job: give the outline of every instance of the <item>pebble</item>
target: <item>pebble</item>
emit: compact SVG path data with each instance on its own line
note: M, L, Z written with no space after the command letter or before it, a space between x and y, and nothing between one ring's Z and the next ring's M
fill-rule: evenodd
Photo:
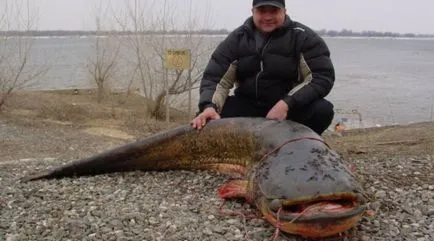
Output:
M203 233L207 235L212 235L213 233L213 231L207 227L203 230Z
M381 191L377 191L377 193L375 195L376 197L381 199L382 198L386 197L386 192L383 190L379 190Z

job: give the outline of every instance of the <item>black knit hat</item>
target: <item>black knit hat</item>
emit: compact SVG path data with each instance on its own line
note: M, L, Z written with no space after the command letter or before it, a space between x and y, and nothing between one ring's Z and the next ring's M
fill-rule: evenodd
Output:
M253 0L253 8L254 8L262 6L272 6L280 8L285 8L285 0Z

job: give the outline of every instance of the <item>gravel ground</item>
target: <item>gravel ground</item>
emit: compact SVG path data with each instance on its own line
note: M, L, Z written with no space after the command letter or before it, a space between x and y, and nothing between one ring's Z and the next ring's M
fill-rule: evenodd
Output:
M28 183L19 183L19 179L28 173L58 165L74 158L57 155L53 158L44 158L24 159L17 153L18 158L13 160L14 153L9 153L7 160L0 160L0 240L10 241L21 240L222 240L268 240L274 230L270 225L261 219L246 220L241 217L218 216L219 207L222 202L217 195L216 190L227 178L218 174L205 172L172 171L166 172L136 172L69 179L37 181ZM378 158L359 157L350 159L357 169L357 175L371 197L370 208L375 211L375 215L364 217L360 225L339 238L329 240L393 240L434 241L434 154L422 156ZM73 147L74 156L86 156L91 149L80 150L80 141L87 136L81 134L74 138L72 132L70 138L66 138L61 144L67 147ZM225 205L225 209L255 212L250 207L236 201L232 201ZM91 141L100 150L113 145L113 141L92 137ZM3 140L17 129L9 123L4 123L0 135ZM55 129L45 134L44 145L59 145L59 140L48 137L57 133ZM23 148L34 144L35 138L26 142L23 136L15 137ZM302 240L301 238L280 236L279 240ZM68 127L64 127L63 132L76 131ZM19 133L39 133L33 126L32 131ZM33 157L27 149L28 157Z

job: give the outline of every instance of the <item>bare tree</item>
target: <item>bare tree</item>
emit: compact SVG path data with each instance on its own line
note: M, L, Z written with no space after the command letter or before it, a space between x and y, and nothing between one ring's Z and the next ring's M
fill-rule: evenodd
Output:
M124 15L116 16L116 21L122 31L130 31L133 33L124 37L123 42L128 51L126 60L132 68L129 72L137 82L141 83L141 87L143 94L147 100L146 104L149 115L154 118L160 118L164 116L164 106L168 104L168 95L179 95L185 93L198 83L204 69L204 57L208 57L210 48L209 43L204 42L204 37L194 35L192 30L199 29L203 29L207 23L204 21L200 24L197 16L181 14L177 14L178 10L176 7L168 7L167 0L163 1L163 6L161 6L162 1L138 0L125 1L127 11ZM187 70L180 70L172 71L166 74L164 66L165 58L164 53L166 49L172 49L175 48L190 49L191 53L191 68ZM180 29L187 30L186 34L169 35L171 31ZM190 4L190 13L196 13ZM168 86L164 86L165 78L167 78ZM191 0L183 0L184 3L191 3Z
M98 102L101 102L104 96L107 86L108 82L113 78L116 71L118 58L120 49L120 44L110 31L104 31L101 21L101 18L105 17L106 13L102 8L102 0L96 10L96 33L94 45L94 54L88 60L87 68L91 76L92 80L97 86ZM101 35L103 31L106 35Z
M25 1L11 1L5 0L0 3L0 30L4 33L0 35L0 109L5 103L7 98L15 91L24 87L47 71L47 68L33 69L30 67L29 62L33 42L32 38L23 37L20 33L33 29L34 18L31 14L29 0ZM12 35L11 30L18 34Z

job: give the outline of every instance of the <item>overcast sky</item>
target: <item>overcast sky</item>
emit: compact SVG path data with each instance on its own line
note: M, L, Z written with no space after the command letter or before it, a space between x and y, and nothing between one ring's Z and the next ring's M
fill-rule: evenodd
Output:
M291 18L307 25L314 29L329 29L340 30L345 28L357 31L365 30L388 31L403 33L425 33L434 34L434 0L365 0L361 1L351 0L286 0L287 11ZM95 29L95 10L101 0L31 0L33 9L37 9L38 13L37 29L42 30L55 30L59 29L70 30L90 30ZM211 20L213 28L225 28L230 30L240 25L251 13L252 0L192 0L195 13L204 13ZM186 16L190 0L167 0L169 7L177 10L179 14ZM117 10L122 10L126 0L110 0ZM165 0L159 0L156 4L162 4ZM142 3L151 1L149 0L138 0ZM107 4L108 0L103 2Z

